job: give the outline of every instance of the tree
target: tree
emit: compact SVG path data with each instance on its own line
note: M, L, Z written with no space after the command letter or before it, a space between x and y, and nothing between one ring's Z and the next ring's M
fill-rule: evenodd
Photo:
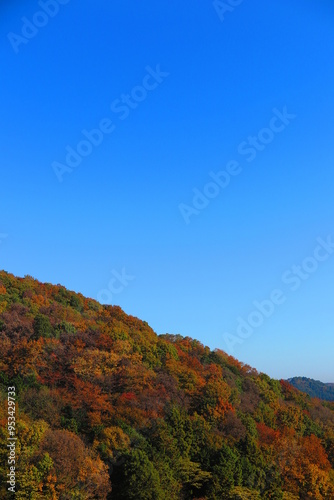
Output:
M66 430L48 430L45 435L40 447L39 454L43 456L47 453L51 457L53 464L53 471L57 479L56 491L63 500L72 499L74 494L81 495L85 499L98 499L105 500L111 489L106 465L97 457L93 457L80 438L74 434Z
M223 498L236 486L241 485L242 479L242 472L240 464L240 457L237 452L225 444L224 444L219 452L214 456L212 461L213 463L212 471L213 477L209 491L213 498L217 499Z
M33 338L37 339L41 337L47 338L51 338L53 330L50 321L48 317L42 314L37 314L34 320L33 327L34 333Z
M143 450L138 449L133 451L126 458L124 470L124 477L125 481L122 485L121 489L123 490L119 498L130 500L165 500L166 497L161 487L159 475L153 464L149 459L147 455Z

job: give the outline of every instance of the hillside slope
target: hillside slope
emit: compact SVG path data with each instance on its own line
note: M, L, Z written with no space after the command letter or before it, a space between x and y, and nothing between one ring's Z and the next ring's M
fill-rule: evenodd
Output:
M317 398L329 401L334 401L334 384L328 383L328 384L312 379L304 377L295 377L287 380L289 383L299 390L308 394L312 397L317 397Z
M218 350L212 351L194 339L171 335L157 336L146 323L126 314L118 307L105 306L58 286L40 283L31 277L19 278L0 271L0 371L1 375L0 444L0 498L6 498L7 458L7 388L15 385L17 452L16 499L55 499L188 500L195 499L334 499L334 404L311 399L286 382L274 380Z

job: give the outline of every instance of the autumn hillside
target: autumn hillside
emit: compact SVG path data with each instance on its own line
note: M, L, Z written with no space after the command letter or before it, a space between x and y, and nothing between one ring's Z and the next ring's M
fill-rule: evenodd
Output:
M334 499L334 404L310 398L285 382L271 379L218 350L212 351L194 339L171 335L157 336L147 323L124 313L119 307L103 306L97 302L58 286L43 284L30 277L18 278L0 271L0 317L1 429L0 498L6 498L7 450L6 410L7 386L15 386L17 395L17 499L122 499L126 500L259 499Z

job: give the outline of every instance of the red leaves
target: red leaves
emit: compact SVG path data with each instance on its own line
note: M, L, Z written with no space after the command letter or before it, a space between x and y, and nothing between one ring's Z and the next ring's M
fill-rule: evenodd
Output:
M263 423L258 423L256 424L259 437L259 441L261 445L263 445L270 446L276 444L280 436L280 432L270 428Z
M325 450L322 445L320 439L314 435L306 436L302 441L302 451L304 455L310 460L310 462L316 465L323 470L327 471L330 470L331 466L328 460L328 457Z
M122 403L134 400L137 400L137 397L135 393L131 392L128 392L124 393L120 396L119 401Z

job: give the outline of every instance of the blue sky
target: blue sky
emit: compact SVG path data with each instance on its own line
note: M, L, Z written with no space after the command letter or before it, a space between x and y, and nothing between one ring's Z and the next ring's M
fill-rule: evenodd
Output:
M208 2L101 1L13 1L2 2L0 26L1 44L1 128L0 267L19 276L32 275L43 282L60 283L89 297L104 299L147 321L157 333L180 333L229 352L239 359L279 379L301 375L333 383L334 319L334 256L329 251L326 260L309 262L319 244L317 239L333 235L334 79L334 8L330 0L272 0L245 0L230 8ZM252 332L243 339L237 331L240 317L246 320L255 309L254 301L266 301L277 288L284 298ZM293 265L304 265L310 270L294 292L289 274ZM227 186L212 186L210 199L210 171L225 176L233 161L234 169ZM277 113L290 117L272 122ZM76 151L76 157L66 158L68 151Z

